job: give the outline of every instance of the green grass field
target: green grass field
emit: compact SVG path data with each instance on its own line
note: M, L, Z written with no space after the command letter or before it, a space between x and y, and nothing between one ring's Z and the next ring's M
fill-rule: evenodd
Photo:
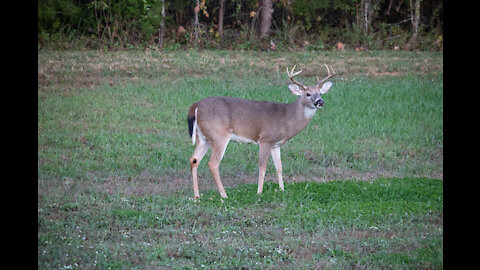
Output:
M443 54L427 52L298 52L276 53L213 51L145 52L68 52L38 51L38 262L41 269L210 268L301 268L357 269L406 268L440 269L443 264ZM221 201L207 166L209 152L199 167L201 202L194 202L188 160L194 148L188 135L186 116L188 107L199 99L214 95L281 102L293 102L296 98L288 92L285 68L294 66L305 71L298 78L307 84L314 84L317 76L325 76L324 63L334 67L337 74L332 89L324 97L325 107L319 110L308 127L281 148L286 192L278 192L272 160L268 165L264 195L256 195L258 146L230 143L219 168L230 199Z

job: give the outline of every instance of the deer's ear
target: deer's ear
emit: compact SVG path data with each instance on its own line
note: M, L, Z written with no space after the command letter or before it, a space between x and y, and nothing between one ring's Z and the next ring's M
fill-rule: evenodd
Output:
M323 94L327 93L331 87L332 86L332 82L327 82L323 84L321 90L320 88L320 93Z
M289 86L288 87L291 93L295 95L302 95L303 93L303 91L298 85L291 83L287 85Z

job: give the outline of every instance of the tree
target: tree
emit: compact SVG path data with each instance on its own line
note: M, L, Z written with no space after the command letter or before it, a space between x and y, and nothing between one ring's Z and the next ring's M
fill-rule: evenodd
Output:
M415 0L415 4L413 6L412 0L410 0L410 8L412 27L413 33L411 38L409 42L409 44L414 45L416 44L416 42L418 31L420 19L420 4L421 0Z
M272 12L273 14L272 0L262 0L261 10L260 33L260 38L268 38L270 34L270 30L272 22Z
M224 10L224 4L225 0L219 0L219 10L218 27L218 32L220 36L221 41L223 42L223 28Z
M199 25L199 21L198 14L200 10L200 4L199 0L196 0L196 5L194 9L194 39L195 47L198 43L198 39Z
M372 1L370 0L361 0L360 5L359 15L357 18L357 24L361 26L362 31L367 35L369 34L372 18L371 19L372 11Z
M159 32L158 44L161 49L163 45L164 36L165 32L165 0L161 0L161 19L160 23Z

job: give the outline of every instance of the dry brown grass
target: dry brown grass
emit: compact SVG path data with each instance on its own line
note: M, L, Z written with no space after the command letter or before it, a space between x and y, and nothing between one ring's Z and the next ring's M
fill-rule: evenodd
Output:
M237 53L233 51L218 52L212 51L157 52L153 51L141 52L104 52L100 53L89 51L65 52L58 54L48 51L40 51L38 59L38 83L42 90L65 88L85 88L90 89L103 84L118 85L140 81L145 82L150 81L155 82L157 77L166 76L172 79L179 79L185 77L203 77L222 76L222 66L237 66L240 71L237 75L242 77L251 72L259 74L277 74L284 77L285 68L296 64L305 69L302 76L315 78L320 73L325 72L324 64L334 67L335 71L342 80L358 76L398 76L406 74L426 74L443 70L443 62L441 57L434 57L433 53L423 52L389 52L389 58L381 52L331 52L277 53L273 54L253 52L247 52Z

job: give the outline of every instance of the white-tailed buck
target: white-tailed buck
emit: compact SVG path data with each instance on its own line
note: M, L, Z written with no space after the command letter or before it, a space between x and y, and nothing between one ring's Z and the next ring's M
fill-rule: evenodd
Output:
M317 109L322 107L324 103L320 95L327 93L332 86L332 82L324 82L335 75L335 71L330 72L329 68L325 65L329 74L321 80L317 78L317 84L312 86L306 86L293 78L303 71L294 72L295 65L290 73L287 67L287 74L292 82L288 86L291 93L298 96L295 102L288 104L248 100L230 97L209 97L196 102L190 106L188 113L188 122L189 132L193 143L196 147L190 159L190 163L193 182L194 198L199 198L198 178L197 171L200 162L210 147L212 148L212 154L208 165L222 198L227 198L219 173L219 166L229 141L259 144L259 176L257 193L262 193L265 173L269 154L271 155L276 169L280 190L284 190L280 150L280 146L300 132L309 124Z

